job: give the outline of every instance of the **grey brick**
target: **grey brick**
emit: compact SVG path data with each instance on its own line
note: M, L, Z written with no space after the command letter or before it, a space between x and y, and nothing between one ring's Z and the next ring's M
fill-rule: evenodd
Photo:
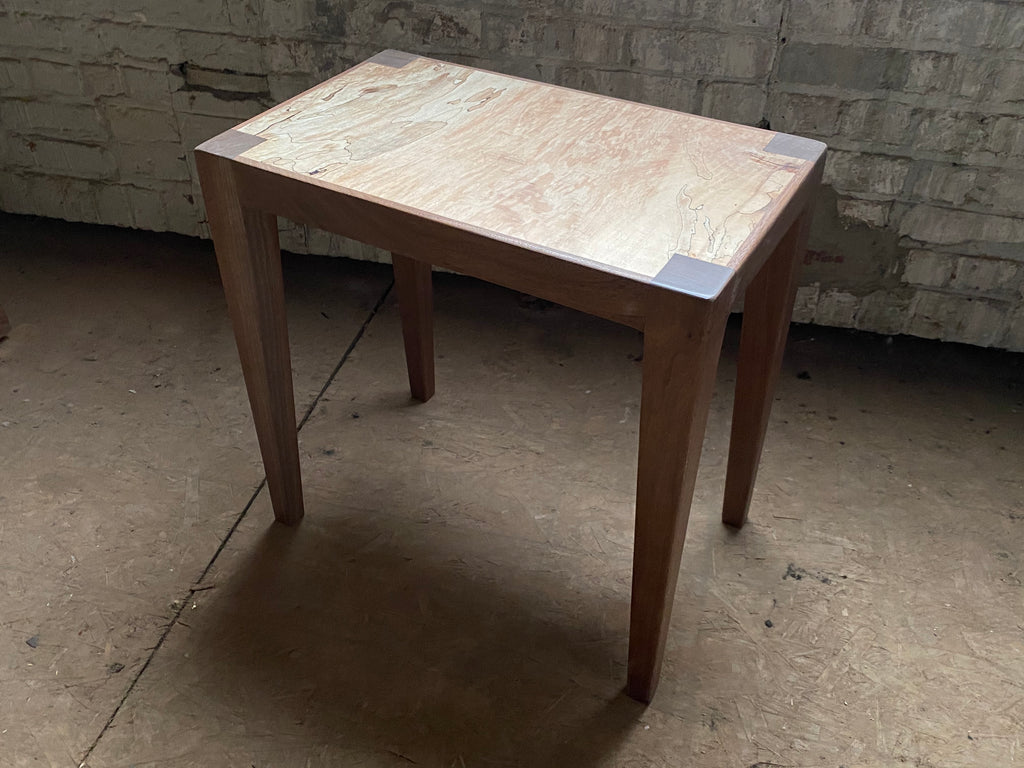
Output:
M947 111L933 111L922 114L922 118L917 128L914 144L919 149L958 154L986 146L993 129L995 121L991 115L984 113L973 113L954 110Z
M919 110L907 105L879 99L873 100L857 100L844 105L839 125L840 132L848 139L854 139L868 143L878 143L909 148L915 141L915 129L921 120Z
M718 119L750 125L757 125L765 115L767 93L763 86L737 83L712 83L705 87L701 109L701 114Z
M944 203L954 206L962 206L966 201L968 196L975 188L979 169L957 165L932 163L917 178L913 188L913 195L918 200Z
M697 85L694 81L681 77L651 75L644 78L641 100L652 105L690 113L699 112L699 105L697 101Z
M559 67L555 77L555 83L563 86L626 99L644 101L644 89L650 79L639 74L619 71L597 70L574 67Z
M1003 3L953 0L903 0L900 9L900 30L902 39L925 43L940 43L984 47L997 43L1002 34L1002 27L1007 16L1007 5Z
M782 17L784 4L781 0L694 0L690 12L693 18L701 22L711 22L724 28L737 27L760 30L765 34L775 38Z
M840 109L842 102L838 98L810 96L801 94L781 93L772 99L769 106L769 113L773 129L789 133L818 138L827 138L836 134L839 122Z
M762 38L746 35L691 31L685 32L651 28L642 28L635 31L632 42L631 60L636 60L641 68L657 72L668 72L694 78L710 74L720 78L764 78L768 73L773 51L773 43Z
M827 29L834 34L849 35L858 29L863 3L856 0L791 0L785 23L785 31L790 32L807 32L816 33Z
M925 51L906 53L906 70L901 87L903 91L922 94L940 92L951 92L959 85L964 61L958 54L945 52Z
M987 151L991 152L999 156L1007 156L1024 157L1024 120L1018 117L1000 116L990 121L987 139L983 147Z
M782 48L778 76L780 81L812 85L830 85L849 90L870 91L898 86L906 79L907 54L902 51L886 48L871 48L849 45L790 43Z

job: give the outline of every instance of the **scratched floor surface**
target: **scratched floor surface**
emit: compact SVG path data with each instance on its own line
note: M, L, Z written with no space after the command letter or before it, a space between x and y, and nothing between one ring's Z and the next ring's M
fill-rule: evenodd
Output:
M308 518L295 530L273 524L211 250L197 241L15 218L1 218L0 299L15 325L0 354L0 766L630 766L788 767L1007 766L1023 760L1024 716L1024 357L999 352L805 327L792 332L750 524L738 535L718 524L737 336L731 327L719 373L660 691L648 709L624 697L641 339L635 332L456 276L436 275L438 388L430 404L410 403L388 269L375 265L289 255L286 271L299 419L313 408L300 433Z

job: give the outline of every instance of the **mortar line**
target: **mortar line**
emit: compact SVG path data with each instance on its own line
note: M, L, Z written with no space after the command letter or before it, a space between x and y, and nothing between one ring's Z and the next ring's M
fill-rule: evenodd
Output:
M98 734L78 762L78 768L87 768L87 761L119 713L174 627L178 622L183 611L194 596L218 558L266 485L266 476L264 476L223 538L215 551L197 579L192 582L184 599L180 603L173 616ZM394 286L393 279L385 289L354 336L343 354L307 409L297 426L297 432L301 430L313 413L316 407L365 333L369 325L379 312Z

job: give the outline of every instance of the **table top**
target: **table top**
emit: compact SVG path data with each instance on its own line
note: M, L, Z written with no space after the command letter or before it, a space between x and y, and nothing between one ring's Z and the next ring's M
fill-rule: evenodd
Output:
M810 174L826 148L820 142L548 85L394 51L385 51L242 124L232 133L233 157L238 161L367 198L546 253L649 283L685 263L730 274L748 255L762 232ZM202 147L223 154L224 135Z

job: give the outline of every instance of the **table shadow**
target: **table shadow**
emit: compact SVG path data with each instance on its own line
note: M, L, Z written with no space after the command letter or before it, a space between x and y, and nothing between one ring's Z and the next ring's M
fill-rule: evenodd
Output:
M301 736L301 742L387 755L419 765L596 765L611 757L630 732L640 727L645 707L624 695L628 601L620 595L599 594L587 583L574 587L571 567L561 570L559 561L585 557L541 550L537 545L439 524L418 522L412 512L392 509L386 514L325 508L320 499L298 529L271 524L205 595L204 614L191 626L192 670L205 695L253 728L277 727Z

